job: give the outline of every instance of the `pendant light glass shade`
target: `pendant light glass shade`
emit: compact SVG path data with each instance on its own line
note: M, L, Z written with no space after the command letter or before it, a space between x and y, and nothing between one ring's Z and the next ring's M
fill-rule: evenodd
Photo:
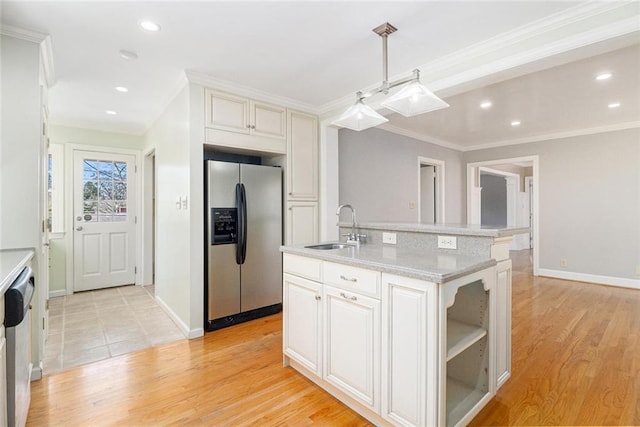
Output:
M346 111L336 120L332 124L343 127L348 128L352 130L359 131L382 124L383 123L388 122L388 119L378 113L370 107L364 104L360 98L357 102Z
M414 81L405 86L398 92L384 101L381 105L402 115L408 117L444 108L449 107L447 103L438 97L418 81Z

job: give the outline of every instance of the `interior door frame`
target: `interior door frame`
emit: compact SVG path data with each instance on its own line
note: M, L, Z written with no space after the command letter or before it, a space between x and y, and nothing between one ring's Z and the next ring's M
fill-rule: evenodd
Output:
M137 264L141 266L141 281L143 285L155 285L155 269L157 265L156 258L157 236L157 221L155 217L157 213L157 168L155 148L152 148L144 153L143 157L142 178L144 182L144 189L150 191L143 191L143 195L142 210L140 214L142 226L142 235L141 262Z
M435 193L436 216L434 219L434 223L446 223L445 206L445 161L426 157L418 156L418 174L417 178L418 182L417 211L417 222L421 223L421 206L422 202L421 197L421 178L420 169L422 165L427 165L434 166L434 170L436 182L436 195Z
M142 207L143 189L142 174L137 172L141 170L140 159L140 150L135 150L94 145L76 144L65 144L65 181L64 206L65 218L64 218L66 266L66 295L72 295L75 289L74 266L74 235L73 230L74 224L73 220L74 184L73 180L74 168L74 151L86 151L100 153L130 155L134 157L134 166L135 164L134 176L136 188L135 192L136 202L136 212L141 212ZM135 255L136 261L136 266L139 265L142 259L142 240L141 225L143 221L135 221L136 245ZM135 276L135 285L141 285L141 269L137 269Z
M466 190L467 212L467 224L473 224L472 219L479 218L479 205L478 200L475 196L480 192L476 190L481 187L479 187L479 171L480 167L489 167L493 165L524 162L532 162L533 166L533 209L534 214L533 225L533 275L538 277L540 253L539 255L540 217L539 213L540 207L539 164L539 155L530 156L490 160L471 163L467 163L467 183Z

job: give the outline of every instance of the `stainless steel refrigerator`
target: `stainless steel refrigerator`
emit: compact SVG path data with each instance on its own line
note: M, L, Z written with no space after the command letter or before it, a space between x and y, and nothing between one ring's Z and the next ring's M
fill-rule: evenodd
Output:
M208 285L205 290L206 330L213 330L281 311L282 307L282 259L279 248L282 243L282 173L279 167L216 161L206 161L207 196L206 200L207 218L206 228Z

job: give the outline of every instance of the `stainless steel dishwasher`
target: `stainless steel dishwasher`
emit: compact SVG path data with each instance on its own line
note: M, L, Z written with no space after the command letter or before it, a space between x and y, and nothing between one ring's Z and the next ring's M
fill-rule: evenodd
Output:
M5 294L5 313L4 324L6 329L7 361L6 371L7 375L7 422L10 427L23 427L26 423L30 400L31 354L31 339L30 304L35 288L33 273L31 267L25 267L10 287Z

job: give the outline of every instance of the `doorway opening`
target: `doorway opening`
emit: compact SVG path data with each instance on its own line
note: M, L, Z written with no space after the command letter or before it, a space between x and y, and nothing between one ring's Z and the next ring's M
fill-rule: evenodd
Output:
M539 264L539 217L538 213L539 201L539 195L536 187L539 177L539 169L538 156L523 157L486 161L467 164L467 223L478 225L529 227L531 232L513 236L511 250L533 249L533 274L537 275Z
M444 189L445 177L445 162L440 160L421 157L418 158L418 174L419 178L418 183L418 219L420 223L430 224L441 223L445 223L445 205L444 201L445 193Z

